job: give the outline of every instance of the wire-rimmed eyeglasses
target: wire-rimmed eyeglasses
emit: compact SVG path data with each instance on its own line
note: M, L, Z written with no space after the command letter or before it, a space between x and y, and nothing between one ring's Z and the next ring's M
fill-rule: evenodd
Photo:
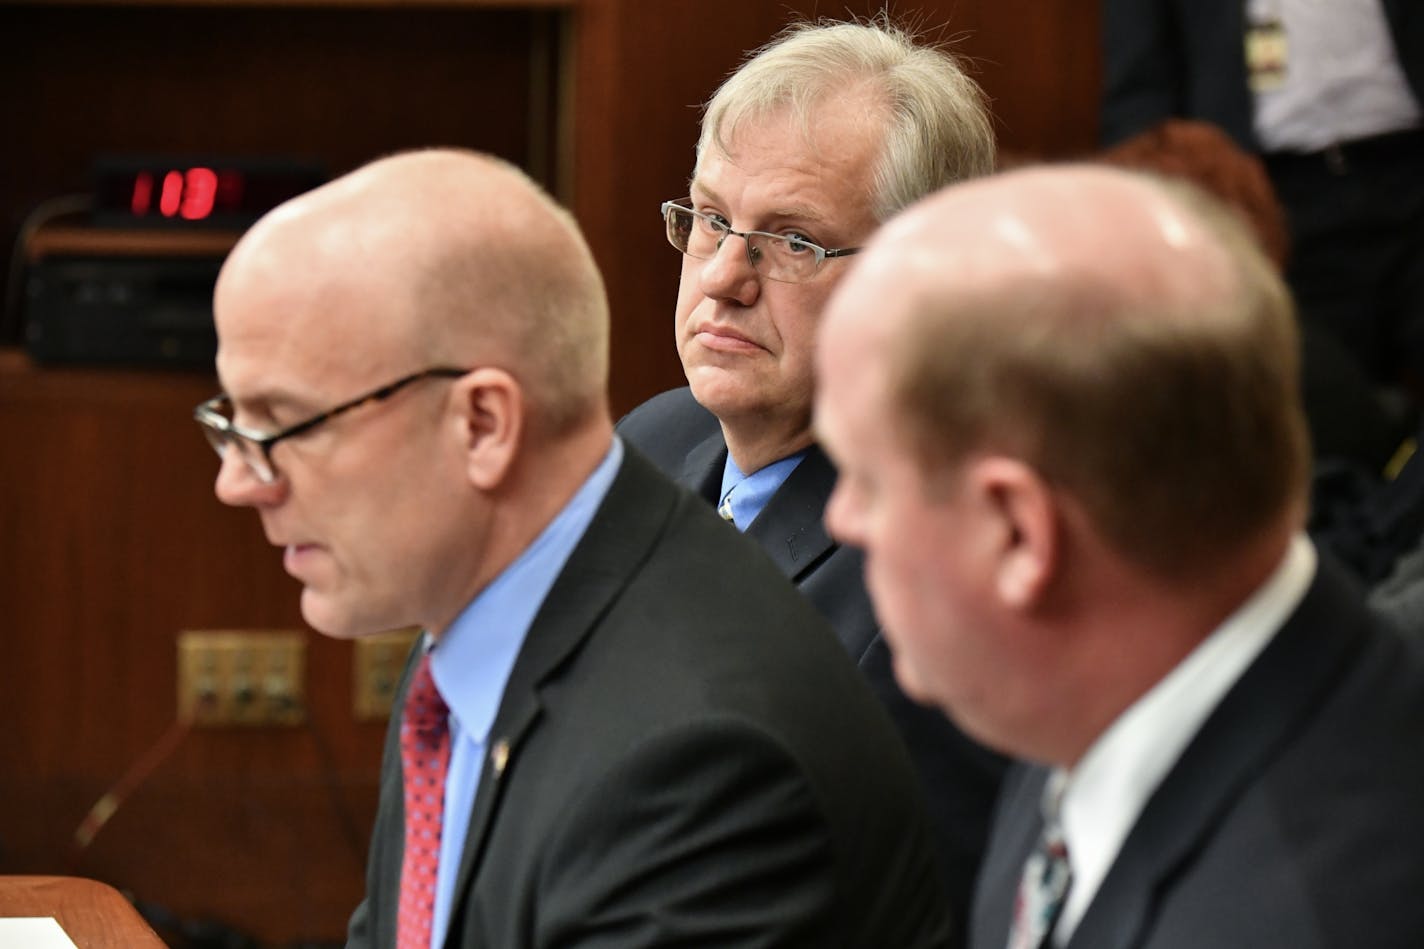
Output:
M194 418L220 458L225 458L229 447L235 447L240 458L263 484L274 484L279 475L272 461L272 447L283 440L306 433L335 417L369 403L386 399L411 383L427 378L459 378L472 370L450 367L435 367L408 375L274 433L264 433L234 424L232 403L228 395L223 392L194 408Z
M719 218L699 212L673 201L666 201L661 204L669 244L683 253L698 259L711 259L729 235L739 236L745 240L748 260L757 272L768 279L793 283L807 281L815 275L824 260L852 255L861 251L860 247L827 249L802 238L759 231L736 231Z

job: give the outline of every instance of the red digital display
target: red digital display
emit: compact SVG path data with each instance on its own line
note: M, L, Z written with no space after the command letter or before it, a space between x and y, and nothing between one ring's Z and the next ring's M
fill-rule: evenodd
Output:
M168 218L178 217L190 221L206 220L216 212L239 213L243 208L244 175L232 170L216 171L206 167L193 167L182 170L172 168L164 174L155 192L156 172L140 171L134 175L129 204L132 215L141 218L153 213Z
M198 159L181 162L155 158L107 156L96 161L95 188L95 214L97 223L154 226L242 227L280 203L324 182L325 172L309 163L271 159Z

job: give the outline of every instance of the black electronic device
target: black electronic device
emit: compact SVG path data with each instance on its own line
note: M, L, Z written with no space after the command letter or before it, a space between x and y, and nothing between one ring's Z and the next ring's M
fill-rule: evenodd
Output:
M75 363L154 367L159 366L212 368L217 344L212 315L212 294L222 257L79 257L57 256L40 259L30 267L26 287L26 346L34 360L44 363Z
M27 238L23 300L24 341L31 356L42 363L212 368L217 343L212 316L212 294L223 259L243 230L265 212L326 180L325 171L310 162L264 157L104 155L94 161L92 201L85 219L55 219L35 228Z

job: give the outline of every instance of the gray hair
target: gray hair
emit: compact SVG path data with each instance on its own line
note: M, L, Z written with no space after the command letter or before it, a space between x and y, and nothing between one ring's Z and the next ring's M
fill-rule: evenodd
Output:
M808 132L818 103L851 87L867 87L883 95L887 112L885 145L874 173L871 207L880 222L917 199L950 183L992 172L995 164L995 140L983 93L950 53L940 47L924 44L882 15L866 22L819 21L793 24L756 52L719 87L706 106L697 153L699 162L710 146L727 153L727 142L740 122L761 118L785 106Z

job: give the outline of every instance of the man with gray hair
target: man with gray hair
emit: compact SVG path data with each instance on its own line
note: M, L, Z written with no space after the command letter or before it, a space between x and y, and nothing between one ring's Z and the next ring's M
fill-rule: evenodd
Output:
M301 590L301 613L316 630L344 639L412 625L424 631L402 683L387 742L365 894L350 923L349 947L536 949L543 947L948 947L949 923L913 772L889 722L826 626L756 549L614 437L607 402L608 305L591 254L570 217L515 168L485 155L437 149L385 158L285 204L249 229L225 263L216 288L217 370L226 391L195 410L222 462L215 488L220 501L254 509Z
M835 537L865 549L868 584L907 693L943 708L974 737L1026 761L1007 777L972 916L973 949L1054 946L1087 949L1256 949L1267 946L1408 949L1424 944L1424 807L1424 650L1374 621L1354 584L1303 535L1310 450L1298 385L1299 339L1288 292L1244 225L1202 192L1125 171L1068 166L1025 170L949 188L910 209L879 232L831 302L819 341L816 429L841 472L826 518Z
M926 792L955 911L966 911L1003 765L1003 760L967 739L938 713L909 701L897 687L861 577L860 554L833 542L820 520L836 474L811 433L813 339L826 300L862 243L897 209L945 184L991 172L995 158L994 137L981 92L949 53L920 42L882 18L871 22L829 22L796 24L753 55L718 89L706 107L689 196L662 205L668 240L683 256L673 329L688 386L659 395L627 415L618 430L668 474L718 508L724 518L758 542L836 630L845 648L884 702L909 748Z

